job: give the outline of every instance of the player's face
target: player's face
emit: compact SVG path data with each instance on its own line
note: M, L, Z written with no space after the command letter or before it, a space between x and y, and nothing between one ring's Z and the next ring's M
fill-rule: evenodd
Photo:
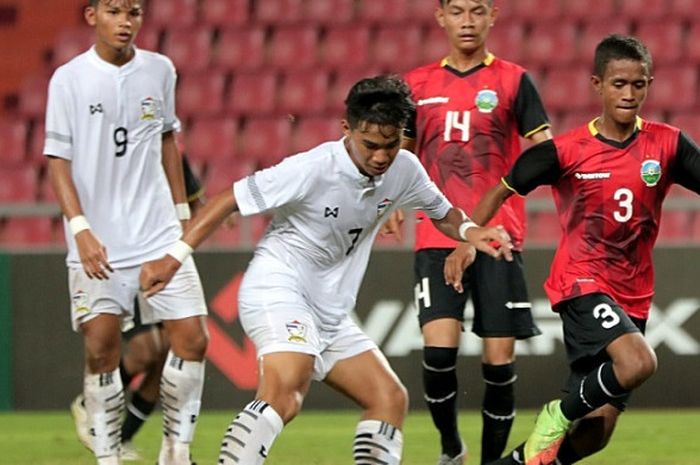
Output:
M642 61L627 59L612 60L606 65L603 76L592 76L592 83L597 92L602 98L604 116L619 124L627 125L634 124L648 93L649 87L653 79L646 65Z
M345 146L353 162L364 175L371 177L381 175L386 172L394 160L400 148L403 130L397 127L364 122L360 122L355 129L351 129L348 123L344 119L343 126L345 137Z
M85 13L86 21L96 29L98 51L113 51L120 53L130 50L134 40L142 25L143 15L141 0L100 0L96 7L87 7Z
M488 0L449 0L436 11L436 18L440 26L444 28L448 36L452 48L464 53L472 53L484 47L489 32L495 21L497 10L489 5Z

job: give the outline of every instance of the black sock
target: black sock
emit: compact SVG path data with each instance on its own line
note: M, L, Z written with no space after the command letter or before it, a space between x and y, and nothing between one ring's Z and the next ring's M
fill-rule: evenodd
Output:
M123 362L123 358L121 359L120 360L119 367L119 371L122 382L122 384L125 390L127 389L134 376L133 375L128 373L125 367Z
M156 403L145 400L141 397L138 392L134 392L130 401L127 405L127 414L122 426L122 442L130 441L154 409Z
M441 436L442 453L446 454L452 458L461 452L462 445L457 422L457 381L456 370L457 348L425 347L424 351L423 372L424 396L431 414L433 421Z
M569 435L567 435L561 445L557 454L558 465L570 465L575 463L583 459L579 454L575 452L572 446Z
M562 412L566 418L573 421L614 400L625 395L629 392L621 387L613 371L612 362L606 362L587 375L581 382L580 387L577 391L568 393L561 403L561 408Z
M499 458L505 449L513 422L515 414L514 403L514 384L517 378L514 371L514 363L502 365L494 365L482 364L482 370L485 387L485 392L482 407L482 418L483 422L482 437L482 450L481 465L486 464Z
M522 443L504 457L487 463L487 465L524 465L524 444L526 443Z

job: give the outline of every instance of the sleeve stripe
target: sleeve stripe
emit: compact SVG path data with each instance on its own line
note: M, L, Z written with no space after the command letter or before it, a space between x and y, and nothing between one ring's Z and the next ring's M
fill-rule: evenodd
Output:
M247 176L247 186L249 191L259 210L259 211L263 211L267 210L267 207L261 192L255 180L255 175Z
M54 140L54 141L66 143L72 143L72 138L73 137L64 135L51 131L47 131L45 137L46 135L46 139Z
M551 123L545 123L541 125L523 135L524 138L529 138L533 135L539 132L549 128L551 127Z
M525 197L519 193L511 186L508 183L504 177L501 178L501 183L509 190L521 197Z

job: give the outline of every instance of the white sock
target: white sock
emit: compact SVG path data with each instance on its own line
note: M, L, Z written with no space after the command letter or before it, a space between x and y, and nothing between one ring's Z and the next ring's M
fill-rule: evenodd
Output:
M386 422L375 420L363 420L358 423L353 448L354 465L375 465L379 463L390 465L399 465L401 461L403 440L401 431L397 428Z
M97 461L97 465L121 465L121 463L118 456L108 456L110 457L98 458Z
M284 426L283 421L270 405L260 400L255 400L247 405L233 420L225 433L220 452L218 465L262 465L265 460L274 441L281 432Z
M87 412L94 453L98 460L110 457L118 457L121 440L121 428L124 405L124 396L122 384L118 368L111 372L95 374L84 374L84 387L85 407Z
M201 361L186 361L174 355L171 350L168 355L162 374L160 390L160 397L163 414L163 439L159 459L159 464L177 465L182 464L190 465L189 450L189 445L192 441L201 406L201 400L204 378L205 363Z

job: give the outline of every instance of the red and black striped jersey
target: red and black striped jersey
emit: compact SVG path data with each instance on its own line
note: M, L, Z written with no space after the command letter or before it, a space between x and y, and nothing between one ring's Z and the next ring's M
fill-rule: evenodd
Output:
M411 71L405 77L416 103L415 119L405 133L416 140L416 152L432 179L454 205L470 213L487 190L506 174L521 151L519 136L528 136L549 126L547 116L534 83L522 67L489 54L483 63L465 72L459 72L448 65L446 59ZM510 234L516 247L521 249L525 231L524 202L521 198L511 198L490 224L502 224ZM416 235L416 249L431 248L454 248L457 243L439 232L430 222L419 214Z
M562 234L545 287L553 307L563 301L590 293L604 292L619 303L631 317L646 319L651 305L654 278L652 252L658 233L663 201L674 182L700 193L700 149L675 127L638 119L636 131L629 139L622 143L605 139L596 129L595 121L529 149L518 159L511 172L503 182L519 194L525 195L539 185L551 183Z

